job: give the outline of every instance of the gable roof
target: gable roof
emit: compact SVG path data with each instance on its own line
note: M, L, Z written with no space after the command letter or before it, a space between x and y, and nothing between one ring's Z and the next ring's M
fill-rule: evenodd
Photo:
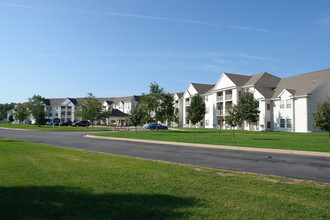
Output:
M273 98L275 98L285 89L286 89L296 96L309 94L311 91L318 87L325 82L329 80L330 80L330 69L325 69L327 70L324 70L308 73L290 77L281 79L279 83L274 91Z
M261 73L250 76L250 79L243 85L246 86L262 87L266 88L269 87L271 88L276 87L281 79L282 78L277 77L266 72L262 72L264 73Z
M227 73L223 73L237 86L242 86L252 77L250 76L237 74Z
M48 99L45 99L44 102L46 105L51 106L57 106L65 100L64 98L52 98Z
M184 92L177 92L179 93L174 93L179 97L177 98L182 98L184 94Z
M202 84L196 83L192 83L190 84L194 87L198 94L204 94L206 93L216 85L214 84Z
M115 117L128 117L128 114L125 113L117 109L112 109L110 116Z

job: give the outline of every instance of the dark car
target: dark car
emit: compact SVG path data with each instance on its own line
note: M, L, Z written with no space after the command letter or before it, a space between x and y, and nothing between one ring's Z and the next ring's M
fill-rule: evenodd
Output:
M153 130L157 129L157 126L159 130L168 130L168 127L160 124L148 124L148 125L144 127L144 128L148 129Z
M62 122L62 126L72 126L72 121L69 120L67 121Z
M73 122L73 126L76 126L79 127L77 126L86 127L90 126L90 123L87 121L78 121L74 123Z

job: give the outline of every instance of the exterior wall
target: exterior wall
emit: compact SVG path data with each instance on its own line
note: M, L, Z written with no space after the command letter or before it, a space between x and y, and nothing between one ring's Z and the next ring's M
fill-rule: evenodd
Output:
M295 98L294 101L294 108L295 122L294 127L296 132L308 132L308 126L307 111L308 113L307 102L308 102L307 97L304 97L300 98Z
M178 117L178 121L173 123L173 126L178 127L182 127L183 125L183 98L179 98L177 94L175 94L174 97L174 105L175 111L177 115L176 117Z
M206 115L205 113L205 128L215 128L217 125L215 119L216 119L215 114L216 116L215 102L216 104L216 94L214 93L210 94L205 95Z
M187 108L188 107L190 106L191 98L193 95L197 94L197 91L193 88L194 87L190 84L188 88L184 93L183 98L183 127L192 127L192 125L190 121L187 118L188 115Z
M330 80L327 82L326 82L315 90L311 92L311 96L310 97L307 101L308 102L307 105L308 111L307 115L308 119L308 131L312 132L319 131L318 129L313 126L312 127L313 117L313 113L316 112L317 107L318 103L323 102L330 98Z
M299 105L298 114L299 114L299 118L304 116L306 108L304 106L305 102L302 100L297 99L293 104L293 101L292 94L285 90L280 94L280 95L279 99L273 101L273 130L278 131L285 131L290 132L294 131L295 127L298 127L294 124L295 120L295 116L298 113L294 113L294 105ZM303 130L306 129L306 125L305 127L304 124L303 120L300 120L301 124L299 124L298 128Z

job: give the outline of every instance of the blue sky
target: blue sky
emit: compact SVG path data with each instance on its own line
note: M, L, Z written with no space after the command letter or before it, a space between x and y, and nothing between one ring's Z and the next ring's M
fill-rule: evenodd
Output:
M15 102L23 102L35 94L50 98L73 97L84 97L90 92L99 97L139 95L148 92L150 83L155 81L168 92L177 92L185 90L190 82L214 84L223 72L251 75L266 71L281 78L330 68L330 0L324 0L145 0L0 0L0 74L1 78L0 95L0 103Z

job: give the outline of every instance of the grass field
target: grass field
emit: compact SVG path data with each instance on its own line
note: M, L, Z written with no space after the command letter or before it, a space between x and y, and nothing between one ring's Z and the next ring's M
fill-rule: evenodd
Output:
M219 130L209 129L196 129L196 134L193 129L184 129L181 131L174 130L162 131L138 131L137 134L134 132L111 132L95 134L92 135L111 137L131 138L142 139L167 141L195 143L218 145L224 145L248 147L281 149L298 150L311 151L330 152L330 143L328 143L328 138L327 133L300 133L278 132L261 132L239 131L235 131L235 139L232 141L232 132L227 130L220 133Z
M316 182L295 180L284 178L240 173L137 159L91 152L74 150L33 143L4 139L0 139L0 219L330 219L330 185Z
M102 127L80 127L62 126L57 126L45 125L41 126L26 124L0 124L0 127L7 128L17 129L21 129L40 130L53 130L72 131L77 131L94 130L110 130L110 128Z

